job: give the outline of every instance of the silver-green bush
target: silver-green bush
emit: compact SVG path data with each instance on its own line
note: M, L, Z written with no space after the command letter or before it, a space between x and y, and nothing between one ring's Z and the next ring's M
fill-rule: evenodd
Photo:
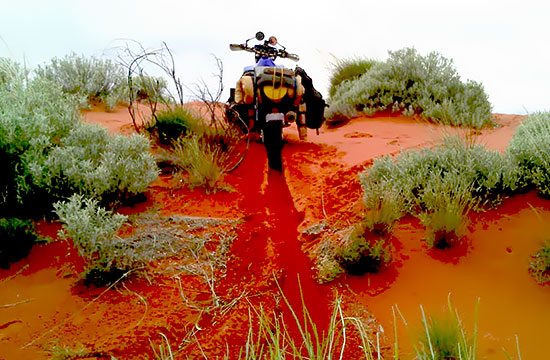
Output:
M23 205L29 198L37 202L37 190L29 173L29 164L41 158L55 147L59 145L62 138L66 136L79 120L76 106L61 90L57 85L44 79L27 80L22 72L14 76L7 82L0 85L0 162L7 177L2 180L2 201L0 208L4 207L14 211L13 207Z
M0 57L0 85L8 86L14 82L18 78L22 77L23 72L18 63L8 58Z
M530 115L518 128L507 149L507 156L511 162L517 165L519 186L526 190L533 189L537 189L540 194L546 197L550 196L550 112L541 112Z
M428 242L435 247L438 243L438 237L447 238L452 234L459 236L465 224L467 212L471 209L480 209L485 205L494 205L500 202L503 196L517 189L516 171L514 165L495 151L490 151L479 145L468 146L457 138L448 138L442 145L434 149L412 150L398 155L395 159L389 156L376 159L371 167L359 175L364 192L367 222L376 220L367 218L384 214L387 228L403 214L409 213L420 218L428 229Z
M359 176L363 187L366 205L376 202L371 197L380 197L388 188L400 192L403 199L404 211L414 213L420 209L429 208L430 204L422 200L422 194L431 182L450 181L455 181L455 177L459 177L460 181L471 189L472 195L480 205L493 205L498 203L504 195L516 189L516 180L513 165L507 161L496 151L490 151L480 145L467 145L458 138L449 138L441 145L433 149L411 150L398 155L395 159L390 156L386 156L376 159L373 165Z
M105 200L109 202L116 201L141 193L158 175L158 169L151 153L149 141L141 135L122 136L108 134L106 129L97 125L81 124L74 127L68 135L61 140L61 144L44 156L30 163L29 168L34 184L39 187L43 188L56 197L61 197L70 193L80 193L92 198Z
M81 195L73 195L67 202L58 202L54 204L55 211L60 220L64 223L64 229L58 234L62 238L71 238L75 246L85 262L85 272L84 276L97 277L102 274L110 280L108 274L115 276L120 276L134 265L132 261L128 263L117 263L122 258L118 254L124 246L124 241L117 236L118 231L127 219L124 215L114 214L104 208L100 207L97 200L85 198Z
M150 145L145 137L134 135L129 137L109 135L106 130L94 125L84 124L79 118L78 107L72 96L64 93L59 85L43 77L28 79L23 72L11 72L12 76L4 83L0 83L0 163L8 177L0 181L1 201L0 208L12 210L14 206L39 209L43 212L48 212L52 202L67 197L76 192L108 202L117 201L144 191L148 184L156 178L158 170L149 149Z
M123 136L110 135L103 127L82 123L74 96L64 92L60 85L44 76L31 78L14 63L0 58L0 165L4 173L0 180L0 214L31 216L49 214L54 201L71 197L69 205L56 205L56 210L64 222L71 224L68 231L75 235L75 244L83 249L94 264L99 261L95 271L101 277L102 268L110 268L113 260L107 256L121 246L113 237L121 223L121 217L111 217L108 211L97 207L100 202L112 205L126 198L142 192L158 176L158 169L151 153L149 141L141 135Z
M370 70L377 61L375 60L363 58L355 58L351 59L339 60L333 66L332 73L330 77L329 97L333 97L341 84L346 81L352 81L358 78Z
M155 103L168 103L173 101L167 89L168 85L167 81L161 77L156 77L143 75L139 75L132 78L132 89L135 93L135 97L137 101L142 101L146 100Z
M79 105L83 108L88 107L94 104L103 103L110 109L114 108L119 101L126 102L127 94L127 88L126 77L121 66L109 60L80 56L73 53L61 59L56 58L52 59L50 63L36 69L37 76L60 84L63 92L75 95L79 100Z
M435 52L422 56L413 48L407 48L397 51L390 51L388 60L384 62L377 62L365 73L355 80L341 82L332 98L332 111L329 107L328 117L340 117L339 109L347 109L344 105L352 105L357 109L371 115L378 111L387 109L409 115L419 114L424 118L447 124L472 126L477 128L492 124L491 106L481 84L472 81L462 82L454 67L452 60L447 59Z
M122 278L145 268L150 261L177 255L179 260L179 267L181 271L207 276L212 281L214 270L225 266L226 256L231 243L235 238L235 226L239 222L229 219L200 218L181 216L163 216L147 213L129 217L109 211L101 206L97 200L74 194L68 200L54 203L56 213L65 226L60 233L61 238L71 239L84 261L84 271L82 275L86 284L101 286L115 283ZM131 233L124 232L124 237L119 236L120 230L126 224L133 228Z

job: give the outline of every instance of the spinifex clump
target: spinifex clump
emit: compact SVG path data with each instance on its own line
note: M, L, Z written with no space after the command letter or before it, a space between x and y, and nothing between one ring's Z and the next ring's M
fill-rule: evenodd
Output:
M529 271L531 274L539 284L544 284L550 282L550 241L546 241L544 244L535 255L533 255L529 265Z
M404 215L405 211L405 202L400 190L395 187L391 182L383 182L375 184L370 181L371 180L366 173L360 174L360 179L364 192L363 200L366 210L363 225L371 232L377 235L384 236L388 235L392 231L394 223Z
M426 227L427 233L426 241L430 247L434 247L440 249L448 248L456 244L462 237L468 221L467 215L476 202L472 195L472 191L469 184L464 183L459 173L449 172L445 174L439 173L434 174L432 181L428 182L420 195L421 200L425 210L419 214L419 218Z
M427 317L421 305L422 318L422 322L424 326L424 332L420 335L419 347L415 346L416 358L423 360L443 359L472 360L476 358L477 352L477 321L479 305L479 300L476 305L475 312L475 320L472 333L468 333L462 320L459 316L458 311L453 308L449 297L448 302L448 307L444 313Z
M351 275L363 275L367 273L376 273L385 265L391 261L391 254L384 239L377 236L366 229L364 224L359 224L352 232L346 241L345 245L337 251L336 258L339 263L346 272Z
M156 118L151 120L146 129L151 136L162 148L161 154L157 157L163 167L176 171L179 178L191 187L202 187L207 191L214 191L227 188L223 182L224 174L234 168L236 159L239 155L246 141L236 126L228 123L221 119L208 120L191 109L180 106L171 106L173 107L158 112Z

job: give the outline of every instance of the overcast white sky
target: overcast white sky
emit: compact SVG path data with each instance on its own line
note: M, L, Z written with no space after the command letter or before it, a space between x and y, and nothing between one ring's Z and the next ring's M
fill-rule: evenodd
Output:
M253 63L253 54L229 51L228 43L241 43L261 29L267 36L275 35L288 50L301 56L300 65L310 74L316 87L326 96L331 63L338 59L360 56L385 60L389 51L414 46L423 56L434 50L453 61L463 80L470 79L483 84L492 104L494 112L523 114L527 112L550 110L550 26L548 22L550 2L538 0L513 1L509 0L374 0L259 1L239 0L180 0L100 0L90 1L68 0L1 0L0 13L0 56L10 57L33 68L55 57L62 57L72 52L83 55L114 58L113 47L123 44L119 39L134 39L151 48L157 48L164 40L177 58L176 71L188 85L204 80L211 84L217 67L212 54L220 58L224 65L224 81L226 89L234 85L244 66ZM293 67L295 63L281 59L280 63Z

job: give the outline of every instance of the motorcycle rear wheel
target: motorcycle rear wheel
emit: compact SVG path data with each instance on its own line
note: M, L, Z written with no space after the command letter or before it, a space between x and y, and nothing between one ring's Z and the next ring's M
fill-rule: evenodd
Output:
M282 171L282 158L281 154L283 145L282 136L282 121L272 121L266 123L263 132L263 136L264 144L266 149L268 160L268 164L270 168L278 171Z

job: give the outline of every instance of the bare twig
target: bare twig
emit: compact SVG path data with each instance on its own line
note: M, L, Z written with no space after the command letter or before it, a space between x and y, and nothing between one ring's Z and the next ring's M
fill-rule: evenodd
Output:
M328 218L325 208L324 195L324 186L322 186L321 189L321 199L322 211L325 218L325 219L329 219ZM323 180L323 183L326 184L325 180Z
M148 303L146 298L136 292L129 289L128 288L125 283L123 283L123 287L129 292L134 295L144 304L145 308L145 310L141 318L140 319L132 328L134 328L140 325L147 315L148 313Z
M138 41L130 40L138 49L134 50L127 44L121 51L118 57L121 64L126 68L128 73L129 101L128 109L136 131L141 132L137 123L137 119L139 110L136 96L137 92L134 86L134 80L135 76L139 76L143 77L147 76L144 67L145 64L150 64L163 71L171 80L173 85L176 90L177 95L175 96L167 89L173 101L178 103L181 107L184 103L183 85L181 80L177 75L175 68L175 60L172 52L164 41L159 49L146 49ZM156 119L159 98L155 97L153 98L149 97L145 99L151 113L151 118Z
M217 90L213 93L204 80L202 80L192 88L188 88L195 97L201 101L208 111L208 116L211 125L217 128L222 122L220 118L219 118L223 111L223 109L220 103L221 97L224 89L223 80L223 62L216 55L212 55L215 59L218 72L213 75L217 80Z
M35 300L36 299L30 298L32 299L27 299L22 301L10 304L0 305L0 308L7 308L17 306L23 304L28 303Z
M0 285L1 285L6 282L16 277L22 273L25 270L29 268L29 266L28 264L24 266L14 274L0 281Z

